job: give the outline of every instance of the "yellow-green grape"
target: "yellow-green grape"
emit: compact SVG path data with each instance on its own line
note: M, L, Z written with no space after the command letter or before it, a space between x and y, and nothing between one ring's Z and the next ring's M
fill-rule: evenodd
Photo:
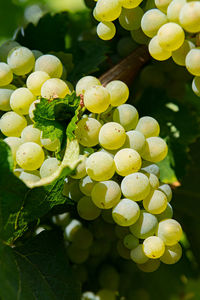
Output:
M164 254L165 250L165 245L162 239L156 236L151 236L147 238L146 238L143 243L143 250L146 256L152 259L156 259L161 257Z
M168 5L169 5L172 0L155 0L155 4L158 9L165 13L167 12Z
M32 52L35 58L35 60L44 54L40 51L38 50L32 50Z
M173 211L172 206L168 203L167 202L167 206L166 208L161 214L157 214L156 216L159 222L160 221L166 219L171 219L173 216Z
M19 147L22 144L22 140L18 137L8 137L4 139L4 143L5 141L9 146L11 149L12 154L14 162L16 161L16 152Z
M96 182L92 180L89 176L85 176L87 177L81 178L81 180L79 182L79 186L80 190L84 195L89 196L90 196L93 188Z
M96 297L94 293L89 291L87 291L83 293L81 297L81 300L96 299Z
M19 75L24 75L28 73L33 69L35 61L34 55L33 55L32 51L25 47L18 46L20 47L13 48L8 54L7 62L14 74Z
M192 82L192 89L195 94L199 97L200 97L200 77L194 77L193 81Z
M116 225L115 228L115 234L117 238L121 240L125 238L124 237L130 233L128 228L126 227L122 227L118 225Z
M99 141L99 132L101 127L101 123L97 120L93 118L85 117L78 122L75 131L76 138L77 138L80 144L86 147L93 147L97 145Z
M98 300L116 300L116 295L115 291L107 289L102 289L98 291L97 294Z
M45 81L46 81L51 78L50 77L46 72L42 71L36 71L32 73L28 76L26 83L28 89L36 96L42 95L41 94L41 88Z
M144 199L145 198L146 198L150 191L150 184L147 176L139 172L138 172L128 175L122 180L121 185L122 194L127 198L135 201L139 201Z
M144 136L141 132L134 130L126 132L126 139L124 145L123 143L123 148L130 148L135 150L136 151L141 155L145 147L145 144L146 140Z
M191 42L189 40L185 40L181 47L175 51L172 52L172 58L175 63L181 66L185 66L185 60L187 55L191 49L195 48L195 45Z
M44 153L42 148L38 144L31 142L27 142L19 146L19 147L16 153L16 160L19 166L24 169L30 171L32 171L38 169L42 164L44 160Z
M108 107L110 103L110 95L106 88L102 87L104 86L97 85L89 88L85 91L84 98L84 104L85 106L90 112L95 113L101 113L107 110Z
M190 50L186 57L185 64L187 69L191 74L196 76L200 76L200 48L195 48Z
M116 107L123 104L128 100L129 94L129 89L127 85L123 82L119 80L115 80L110 82L106 85L106 88L110 95L110 104L115 107Z
M86 171L87 173L91 178L92 179L96 181L108 180L108 179L112 178L115 172L115 166L113 158L108 153L102 152L96 152L92 154L91 154L87 160L86 161Z
M163 255L160 259L163 263L171 265L172 264L173 264L177 263L180 259L182 255L182 248L180 244L178 243L176 244L171 246L167 246L165 247L165 251Z
M130 250L125 247L122 240L119 240L117 243L117 251L119 255L123 258L127 260L130 260Z
M51 139L47 138L41 138L41 143L45 149L49 150L50 151L57 151L60 147L60 140L58 139L56 139L52 141ZM42 137L42 134L41 135Z
M162 138L158 137L151 137L146 139L146 143L144 151L142 154L142 158L148 161L153 162L159 162L163 160L166 156L168 152L168 148L166 143Z
M109 209L114 207L119 201L121 196L121 192L120 187L115 181L110 180L108 181L104 181L96 183L93 189L91 194L92 200L96 206L102 209Z
M200 5L199 1L192 1L187 3L181 8L179 16L179 21L181 25L185 30L189 32L196 33L200 31L200 21L199 23L200 17Z
M174 51L181 47L184 41L185 37L184 31L181 26L176 23L172 22L170 22L163 25L162 25L158 31L157 38L158 36L158 41L161 47L168 51Z
M149 39L144 33L141 28L140 28L136 30L132 30L131 32L131 36L134 41L138 44L148 44L149 40Z
M68 256L71 262L75 263L76 264L81 264L88 260L89 254L89 249L82 249L73 244L70 244L68 248L67 249Z
M43 163L40 168L40 174L41 178L47 177L52 175L59 167L60 163L60 161L55 158L51 157L46 159L45 159Z
M147 138L154 136L159 136L160 131L160 127L158 123L154 118L146 116L147 117L144 117L140 118L136 127L136 130L142 132L146 139Z
M159 187L159 180L157 176L151 173L150 173L143 171L141 172L143 173L148 177L151 189L154 190L158 189Z
M183 7L186 2L186 0L172 0L167 9L167 16L168 20L172 22L179 23L179 16L181 8Z
M9 40L7 41L0 46L0 61L5 62L7 62L7 58L8 54L10 51L11 50L16 47L20 46L18 42L11 40Z
M139 116L137 111L135 107L131 105L127 104L122 104L115 109L113 113L113 121L118 123L122 125L126 131L130 130L135 129L136 126L138 121Z
M117 205L113 207L112 214L114 220L118 225L123 226L129 226L133 224L138 220L140 213L140 209L137 203L129 199L121 199Z
M53 223L64 228L69 224L71 220L70 219L70 214L69 212L65 212L67 213L63 213L58 215L53 216L52 219Z
M116 28L114 24L111 22L100 22L97 27L97 35L103 40L110 40L114 37L116 32Z
M167 205L167 199L166 195L162 192L158 190L153 190L143 201L143 205L146 211L147 211L153 214L159 214L163 212L166 209Z
M11 69L8 64L1 62L0 63L0 87L5 86L11 83L13 79L13 74Z
M1 88L0 89L0 110L4 111L8 111L11 110L10 104L10 100L11 94L15 91L9 87L11 86L6 86Z
M35 171L22 171L19 177L24 183L29 184L37 182L41 179L40 176L40 174L38 170L33 170Z
M70 94L70 91L66 83L62 80L58 78L52 78L45 81L41 88L41 96L47 99L59 98L63 98L68 94Z
M82 229L82 225L80 221L75 219L72 219L69 224L65 227L64 231L64 235L65 239L66 239L73 242L75 239L77 233L80 229L81 227Z
M1 119L0 120L0 129L2 133L6 136L11 137L20 137L22 130L27 126L27 122L24 116L22 116L12 111L13 112L8 112L2 115Z
M81 156L80 154L79 159L81 159L81 161L77 166L75 172L76 172L75 175L69 175L73 178L76 179L80 179L86 176L86 156L82 155Z
M85 93L85 91L94 86L101 85L100 81L95 77L93 76L86 76L82 78L77 82L76 87L76 93L79 97L79 95L84 95Z
M148 48L151 56L155 59L161 61L166 60L171 57L171 51L166 50L161 47L158 40L158 36L157 35L153 37L150 41Z
M116 155L114 156L114 160L116 168L116 172L120 175L122 176L126 176L133 173L138 171L141 167L142 161L140 156L137 151L134 150L129 148L125 148L123 149L118 151Z
M127 30L136 30L140 28L141 20L144 13L141 7L139 6L137 7L132 9L128 9L124 8L123 7L122 12L119 18L119 22L122 27Z
M134 8L138 6L139 6L142 1L143 0L119 0L120 4L125 8L132 9L130 8Z
M77 205L77 209L79 216L85 220L93 220L97 218L100 214L101 212L100 208L97 207L91 199L90 197L86 196L84 196L79 200Z
M115 223L112 217L112 210L110 209L108 210L102 210L101 215L102 218L106 223L113 224Z
M160 266L160 260L158 259L149 259L146 263L142 264L139 264L137 265L140 270L144 272L149 273L156 271Z
M95 12L96 10L96 15L100 20L105 21L112 21L116 19L120 16L121 12L121 6L118 0L109 0L111 1L103 0L98 0L97 4L96 5Z
M99 134L99 141L100 145L106 149L111 150L119 149L124 143L126 138L126 134L124 128L119 124L115 122L108 122L101 127Z
M73 200L73 201L77 202L84 196L81 192L79 188L79 181L71 178L65 178L65 180L63 190L63 195Z
M123 240L124 246L130 250L131 250L138 246L139 244L139 239L134 236L135 235L129 234L125 236Z
M34 111L36 107L36 104L39 103L40 103L40 99L36 99L38 100L33 101L29 108L29 118L34 122L33 118L34 120Z
M28 125L30 126L25 127L22 132L21 135L21 139L23 143L28 142L33 142L38 144L41 145L41 139L40 141L41 131L38 129L33 127L33 125Z
M154 174L158 179L160 176L160 170L158 165L152 163L147 161L143 161L142 164L141 172L142 171L144 171L150 174Z
M130 227L130 232L139 239L144 239L155 234L156 228L158 224L157 218L153 215L143 210L140 212L140 216L137 222L131 226Z
M60 59L53 55L47 54L45 55L43 55L38 58L35 63L35 67L34 71L41 71L45 72L52 78L60 78L62 74L63 70L63 66L60 60Z
M149 259L145 254L143 250L143 246L144 245L140 244L139 245L131 250L130 255L131 261L132 259L135 263L139 264L143 264L149 260Z
M89 248L92 244L93 240L93 236L92 234L87 228L81 227L75 234L73 241L73 244L77 246L77 247L81 249L85 249Z
M98 21L99 23L101 20L101 18L97 15L96 11L96 7L94 7L93 11L93 15L94 19Z
M162 239L164 241L165 245L170 246L177 244L181 238L182 234L182 230L181 226L176 220L172 219L166 219L161 221L160 221L158 225L156 235Z
M165 194L167 198L168 202L170 202L172 198L172 190L170 186L171 185L165 184L161 184L158 189L165 193Z
M29 112L30 105L32 104L35 99L35 97L32 93L32 92L27 89L22 87L15 90L12 94L10 98L10 105L13 111L14 111L19 114L24 115L28 114Z
M155 36L157 33L160 27L166 23L167 23L167 17L163 12L158 9L154 8L156 9L151 9L146 12L145 13L142 18L141 23L141 27L143 31L147 36L151 38Z
M109 265L103 265L103 267L101 268L98 280L101 288L109 289L113 290L117 290L119 285L119 274L115 268L113 266Z

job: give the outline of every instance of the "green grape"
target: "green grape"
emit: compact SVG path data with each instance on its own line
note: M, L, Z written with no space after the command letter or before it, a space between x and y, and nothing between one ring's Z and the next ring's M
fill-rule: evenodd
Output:
M91 193L94 186L96 182L92 180L89 176L85 176L87 177L81 178L81 180L79 182L79 186L80 190L83 194L87 196L91 196Z
M73 244L71 244L67 249L68 256L71 262L75 263L76 264L81 264L88 260L89 254L89 249L82 249L78 247Z
M155 4L158 9L165 13L167 12L168 5L169 5L172 0L155 0Z
M71 178L65 178L64 186L63 191L63 195L71 199L76 202L77 202L84 196L81 192L79 188L79 181Z
M25 115L29 113L29 109L31 104L35 101L35 97L32 93L32 92L27 89L22 87L15 90L12 94L10 98L10 105L12 109L12 110L21 115Z
M40 179L40 174L38 170L33 170L35 171L22 171L19 177L24 183L29 184L34 183L40 180L41 178Z
M95 239L90 249L90 252L91 256L98 258L100 258L100 259L109 253L110 249L110 241L105 241L105 235L103 240L103 238L96 240ZM94 233L95 235L95 232Z
M160 260L158 259L149 259L146 263L142 264L139 264L137 265L140 270L144 272L149 273L156 271L160 266ZM141 299L143 299L142 297ZM148 297L147 299L149 299Z
M166 60L171 57L171 51L166 50L161 47L158 40L158 36L157 35L155 36L151 39L148 47L149 49L150 55L155 59L161 61Z
M100 15L99 17L96 12L96 7L94 7L93 11L93 15L94 19L98 21L98 22L102 22L101 21Z
M97 145L99 141L99 132L101 127L101 123L95 119L93 118L91 118L85 117L78 122L75 131L76 138L77 138L80 144L86 147L93 147Z
M4 139L4 143L5 141L9 146L11 149L12 154L14 162L16 161L16 152L19 147L22 144L22 140L18 137L8 137Z
M109 0L111 1L103 0L98 0L95 10L96 10L96 15L100 20L105 21L112 21L116 19L120 16L121 12L121 6L118 0Z
M18 46L20 47L16 47L11 50L8 55L7 62L14 74L19 75L24 75L28 73L33 69L35 61L34 55L33 55L32 51L25 47L24 47Z
M200 31L200 21L199 23L200 17L200 5L199 1L191 1L185 4L184 4L180 11L179 16L179 21L182 27L188 32L196 33Z
M6 136L11 137L20 137L22 130L27 126L27 122L24 116L22 116L12 111L13 112L8 112L2 115L1 119L0 120L0 129L2 133Z
M130 148L136 151L141 155L145 147L145 144L146 140L144 136L141 132L134 130L126 132L126 139L124 145L123 143L123 148Z
M130 233L128 228L126 227L122 227L118 225L116 225L115 228L115 234L117 238L121 240L125 238L125 236L129 234Z
M182 230L181 226L176 220L172 219L166 219L161 221L160 221L158 225L156 235L162 239L167 246L172 246L179 242L179 241L181 238L182 234Z
M166 156L168 152L168 148L166 143L162 138L158 137L151 137L146 139L146 143L144 151L142 154L142 158L145 160L152 162L159 162L163 160Z
M11 69L8 64L1 62L0 63L0 87L5 86L11 83L13 79L13 74Z
M167 17L163 12L158 9L154 8L147 11L143 16L141 22L141 27L143 31L147 36L151 38L155 36L157 33L160 27L166 23L167 23Z
M160 70L157 65L153 65L149 64L143 68L140 74L140 81L143 87L153 87L158 88L158 87L162 88L166 83L165 72L164 74L163 70Z
M29 117L34 123L34 119L33 121L34 118L34 114L33 111L35 110L37 102L38 103L40 103L40 99L36 99L38 100L33 101L30 106L29 109Z
M140 216L137 222L131 226L130 225L130 230L132 234L136 237L140 239L144 239L155 234L156 228L158 224L157 218L153 215L143 210L142 212L141 210Z
M167 198L168 202L170 202L172 198L172 190L170 186L171 185L165 184L161 184L158 189L165 193L165 194Z
M122 125L126 131L128 131L134 129L135 129L136 126L138 121L139 116L137 111L135 107L131 105L127 104L122 104L115 109L113 113L113 121L118 123Z
M86 282L88 279L88 275L87 268L83 265L74 265L73 267L73 271L74 271L77 278L82 284ZM87 297L86 299L88 300ZM91 299L93 299L92 297ZM81 300L83 300L82 298Z
M64 228L69 224L71 220L70 219L70 214L69 212L65 212L67 213L63 213L58 215L53 216L52 220L54 224L55 224Z
M119 283L119 278L120 280L119 274L115 268L113 266L109 265L103 265L103 266L100 271L98 280L101 288L110 289L114 291L118 289Z
M111 150L119 149L124 143L126 138L126 134L124 128L119 124L115 122L108 122L101 127L99 134L99 141L100 145L106 149Z
M84 95L85 93L85 91L94 86L101 85L100 81L95 77L93 76L86 76L82 78L77 82L76 87L76 94L79 95Z
M93 241L93 236L91 232L86 228L82 227L80 227L80 229L76 232L73 240L73 244L79 248L82 249L87 249L92 245Z
M28 142L33 142L38 144L41 145L41 139L40 141L41 131L38 129L33 127L33 125L28 125L30 126L25 127L21 133L21 139L23 143Z
M149 40L149 39L144 33L141 28L140 28L136 30L132 30L131 32L131 36L134 41L138 44L143 44L141 45L145 44L144 45L148 44Z
M110 104L115 107L123 104L128 100L129 94L129 90L127 85L123 82L119 80L115 80L110 82L106 85L106 88L110 95Z
M139 245L139 239L134 236L135 235L129 234L125 236L123 240L124 246L130 250L131 250Z
M114 37L116 32L116 28L114 24L111 22L100 22L97 27L97 35L103 40L110 40Z
M157 176L151 173L146 172L144 171L140 171L148 177L151 189L151 193L153 189L154 190L155 190L159 188L159 180Z
M36 96L40 96L41 94L41 88L44 83L49 79L50 79L50 77L46 72L42 71L36 71L32 73L28 76L26 83L28 89Z
M108 180L108 179L112 178L115 172L115 166L113 158L108 153L102 152L98 152L91 154L89 157L86 161L86 171L87 173L91 178L92 179L96 181Z
M200 97L200 77L194 77L193 81L192 82L192 89L195 94L199 97Z
M74 241L77 233L80 229L82 226L81 222L79 220L73 219L72 219L69 224L65 227L64 231L64 235L65 239L66 239L72 242Z
M172 22L179 23L179 16L181 8L183 7L186 2L186 0L175 0L171 1L167 9L167 16L168 20Z
M125 197L132 200L137 201L143 200L149 194L150 190L150 186L149 181L147 176L139 172L137 172L124 177L124 178L121 183L121 187L122 193Z
M85 220L93 220L97 218L100 215L101 211L94 203L94 201L92 201L90 197L86 196L83 196L79 201L77 205L77 209L79 216Z
M70 94L70 91L66 83L62 80L58 78L52 78L47 80L43 83L43 84L41 88L41 96L44 98L48 99L59 98L63 98L68 94Z
M32 171L38 169L42 164L44 160L44 153L42 149L38 144L31 142L27 142L19 146L19 147L16 153L16 160L19 166L24 169L30 171Z
M195 48L195 45L191 42L187 40L185 40L181 47L175 51L172 52L172 58L175 63L181 66L185 66L185 60L187 55L191 49Z
M186 56L185 63L187 69L191 74L196 76L200 76L200 48L193 48L195 49L191 49Z
M148 257L152 259L156 259L161 257L164 254L165 250L165 245L163 241L159 237L155 236L151 236L147 238L146 238L143 243L143 248L144 254Z
M113 207L112 214L114 220L118 225L123 226L129 226L133 224L138 220L140 213L140 209L137 203L129 199L121 199L117 205Z
M144 117L140 118L136 127L136 130L142 132L146 139L147 138L154 136L159 136L160 131L160 127L158 123L154 118L146 116L147 117Z
M123 8L121 14L119 18L119 22L122 27L127 30L136 30L140 28L141 20L144 13L141 7L139 6L132 9L129 9Z
M18 42L11 40L9 40L7 41L0 46L0 61L5 62L7 62L7 58L8 54L10 51L11 50L16 47L20 46Z
M153 190L143 201L143 205L146 211L147 211L153 214L159 214L163 212L166 209L167 205L167 199L166 195L162 192L158 190Z
M53 152L58 150L60 147L60 140L58 138L52 141L51 139L47 138L43 139L45 138L41 138L41 143L44 147L46 149L50 151L54 151ZM42 134L41 135L42 137Z
M166 208L161 214L157 214L156 216L159 222L165 219L171 219L173 216L173 211L172 206L168 203L167 202L167 206Z
M142 165L141 171L144 171L150 174L154 174L155 176L159 178L160 174L160 170L158 166L158 165L152 163L150 162L144 161L143 160Z
M40 168L40 174L41 178L44 178L50 176L59 168L60 163L61 162L56 159L56 158L51 157L46 159L45 159L43 163Z
M111 209L109 210L102 210L101 215L102 218L106 223L113 224L115 223L112 216L112 211Z
M140 156L137 151L134 150L129 148L125 148L123 149L118 151L114 157L115 167L116 165L116 171L119 175L124 176L126 176L133 173L138 171L141 167L142 161Z
M130 260L130 250L125 247L122 240L119 240L117 243L117 251L120 257L124 258L122 259Z
M32 52L35 58L35 60L44 54L40 51L38 50L32 50Z
M127 36L120 38L117 44L117 50L118 54L122 57L126 57L133 52L133 50L137 48L137 45L130 36Z
M173 264L177 263L180 259L182 255L182 249L179 243L176 244L171 246L167 246L165 247L165 251L163 255L160 259L163 263L171 265L172 264Z
M125 8L132 9L130 8L135 8L140 5L140 2L141 4L142 0L119 0L120 4Z
M81 162L77 165L76 169L75 173L76 171L75 175L69 175L73 178L76 179L80 179L86 176L86 157L87 156L81 155L80 154L79 159L81 159Z
M53 55L47 54L45 55L43 55L38 58L37 59L35 63L35 67L34 71L41 71L45 72L52 78L60 78L62 74L63 70L63 67L61 62L60 59Z
M184 31L181 26L175 23L171 22L170 22L161 26L159 30L157 35L158 37L158 41L161 47L168 51L174 51L181 47L184 41L185 37Z
M139 264L143 264L149 260L149 259L145 254L143 250L143 246L144 245L140 244L139 245L131 250L130 255L131 261L132 259L135 263Z
M97 294L97 298L98 296L97 300L116 300L116 298L115 291L114 291L107 289L102 289L98 291Z
M12 94L15 91L8 86L6 86L1 88L0 89L0 110L4 111L8 111L11 110L10 103L10 98Z
M85 106L90 112L95 113L101 113L106 111L110 103L110 95L106 88L102 87L104 86L97 85L89 88L85 91L84 98L84 104Z

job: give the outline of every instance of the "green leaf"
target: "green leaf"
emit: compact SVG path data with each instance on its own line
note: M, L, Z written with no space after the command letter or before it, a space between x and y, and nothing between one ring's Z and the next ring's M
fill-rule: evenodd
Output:
M65 249L63 243L61 232L45 231L28 241L24 246L13 248L13 249L0 242L0 283L0 297L4 300L12 300L16 299L21 300L36 300L62 300L66 299L75 300L80 300L80 286L73 274L68 262L66 259Z
M174 169L174 162L173 155L170 149L169 150L168 154L164 160L156 164L159 166L160 170L160 181L166 183L172 183L177 181L177 179L173 167Z

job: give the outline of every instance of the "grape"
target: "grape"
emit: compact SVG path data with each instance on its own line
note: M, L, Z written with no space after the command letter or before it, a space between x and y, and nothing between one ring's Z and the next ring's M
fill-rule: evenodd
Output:
M0 110L4 111L8 111L11 110L10 104L10 100L11 94L12 94L14 90L9 87L11 86L6 86L1 88L0 89Z
M158 9L149 9L143 16L141 22L141 27L143 31L147 36L151 38L155 36L157 33L160 27L166 23L167 23L167 17L163 12Z
M72 241L74 241L77 233L80 229L82 226L81 222L79 220L73 219L65 228L64 232L64 236L67 240Z
M102 210L101 214L102 218L106 223L113 224L115 223L112 217L112 210L111 209L109 210Z
M99 142L103 148L104 147L105 149L112 150L118 149L124 144L126 137L126 136L124 128L119 124L115 122L108 122L101 127L99 134Z
M111 22L100 22L97 27L97 35L103 40L108 40L112 39L115 35L116 31L116 29L115 25Z
M74 87L72 83L68 81L65 81L71 93L74 91Z
M110 289L113 290L117 290L119 285L119 275L117 271L113 266L109 265L103 265L103 266L100 271L99 278L99 283L102 288Z
M40 51L38 50L32 50L32 52L35 58L35 60L44 54Z
M98 300L100 299L96 299L96 297L94 293L89 291L88 292L84 292L82 295L81 300ZM89 0L85 0L83 1L87 1Z
M98 21L99 23L101 20L101 18L97 15L96 11L96 7L94 7L93 11L93 15L94 19Z
M155 190L149 194L143 201L143 205L146 211L147 211L153 214L159 214L163 212L166 209L167 205L167 199L166 195L162 192L158 190Z
M139 244L139 239L137 238L133 235L131 234L129 234L125 236L123 240L124 246L129 249L131 250L132 249L138 246Z
M25 171L21 172L20 176L19 177L24 183L29 184L34 183L40 180L41 178L40 179L40 175L39 171L35 170L33 171Z
M83 249L79 248L73 244L71 244L67 249L68 256L71 261L72 262L76 264L81 264L83 263L88 259L89 255L89 250L87 249Z
M58 78L52 78L47 80L46 80L44 84L42 85L41 90L41 96L47 99L59 98L63 98L68 94L70 94L70 91L66 83L62 80Z
M168 20L172 22L179 23L179 16L181 8L183 7L186 2L186 0L172 0L167 9L167 14Z
M85 91L84 98L84 104L87 109L91 112L96 113L101 113L107 110L108 107L110 102L110 96L107 90L103 86L97 85L89 88Z
M87 90L92 87L97 85L101 85L100 81L95 77L91 76L86 76L82 78L77 82L76 87L76 94L78 95L82 95L80 94L84 95L86 90Z
M141 7L140 8L139 6L132 9L128 9L124 8L123 7L122 12L119 18L119 22L122 27L127 30L136 30L140 28L140 25L142 17L144 13Z
M113 121L118 123L122 125L126 131L134 129L136 127L138 120L138 113L134 106L127 104L122 104L115 109L113 113Z
M166 84L166 80L165 76L166 76L162 69L160 70L157 65L153 65L149 64L143 68L140 74L140 81L143 87L154 87L156 88L161 87Z
M129 148L125 148L123 149L118 151L114 158L114 160L116 168L116 172L120 175L122 176L126 176L133 173L138 171L141 167L142 162L141 159L141 158L137 151L134 150Z
M148 177L151 189L154 190L158 189L159 187L159 180L157 176L151 173L148 173L144 171L141 172L146 175Z
M149 259L146 263L142 264L139 264L137 265L140 270L144 272L150 273L156 271L160 266L160 260L158 259Z
M170 22L161 26L159 30L157 35L158 37L158 41L161 47L168 51L172 51L176 50L181 47L184 41L185 37L184 31L183 30L181 26L175 23L171 22Z
M62 74L63 70L63 67L61 62L60 59L53 55L47 54L45 55L43 55L38 58L35 63L35 71L42 71L47 73L50 77L55 78L60 78Z
M138 245L138 246L131 250L130 255L131 259L136 263L139 264L143 264L149 260L149 259L144 253L143 249L143 245L141 244Z
M119 240L117 243L117 251L119 255L123 258L127 260L130 260L130 253L129 249L127 249L124 245L122 240Z
M122 227L118 225L116 225L115 228L115 234L118 239L124 239L126 235L128 235L130 233L128 228L126 227Z
M187 40L185 40L181 47L175 51L172 52L172 58L176 64L180 65L181 66L185 66L185 60L188 53L191 49L195 47L195 45L191 42Z
M175 245L181 239L182 233L182 229L180 225L176 220L172 219L166 219L159 222L156 234L159 237L164 241L165 245L170 246Z
M193 48L195 49L191 49L186 56L185 64L188 71L192 74L196 76L200 76L200 48Z
M109 253L110 249L110 242L105 240L106 239L97 239L99 240L95 240L92 245L90 249L90 252L91 256L95 257L97 259L104 257L105 255Z
M150 117L146 116L148 117L144 117L140 118L136 127L136 130L141 132L146 138L154 136L158 136L160 132L160 128L158 123L154 118Z
M95 10L96 10L96 15L100 20L107 21L112 21L116 19L120 16L121 10L121 6L118 0L109 0L111 1L103 0L98 0Z
M130 36L127 36L120 38L117 44L117 50L118 54L122 57L126 57L133 52L133 50L137 48L137 45Z
M91 154L89 157L86 161L86 171L87 173L91 178L92 179L96 181L108 180L108 179L112 178L115 172L115 166L113 158L108 154L103 152L98 152Z
M12 94L10 98L10 105L13 111L14 111L19 114L24 115L28 114L29 112L30 105L32 104L35 99L35 97L27 88L23 88L23 87L15 90Z
M150 162L144 161L143 160L142 165L141 171L144 171L150 174L154 174L155 176L159 178L160 174L160 170L158 166L158 165L152 163Z
M182 255L182 249L179 243L176 244L171 246L167 246L165 247L165 251L163 255L160 259L163 263L168 264L173 264L177 263L180 259Z
M141 28L140 28L136 30L132 30L131 32L131 36L134 41L138 44L148 44L149 40L149 39L144 33Z
M100 215L101 211L92 201L90 197L84 196L79 201L77 205L77 210L80 217L86 220L93 220L97 218Z
M5 141L9 146L11 149L14 162L16 161L16 152L19 147L22 143L22 140L18 137L8 137L4 139L4 143Z
M34 118L34 114L33 111L35 110L37 102L38 103L40 103L40 99L36 99L38 100L33 101L30 106L29 109L29 117L34 123L34 119L33 121Z
M81 119L77 124L75 131L76 138L77 138L80 144L86 147L93 147L97 145L99 141L99 132L101 127L101 123L95 119L86 117L86 118Z
M146 143L144 151L142 154L142 158L148 161L153 162L159 162L163 160L166 156L168 151L168 148L166 143L162 138L158 137L151 137L146 139Z
M75 234L73 241L73 244L79 248L81 249L85 249L89 248L92 244L93 240L93 236L91 232L86 228L82 227L80 227Z
M165 245L163 241L159 237L155 236L151 236L147 238L146 238L143 243L143 248L144 254L148 257L152 259L156 259L161 257L164 254L165 250Z
M149 181L147 176L141 173L137 172L124 177L124 178L121 183L121 188L123 195L127 198L135 201L139 201L144 199L149 194L150 190L150 186Z
M106 85L106 88L110 95L110 104L115 107L123 104L128 100L129 94L129 90L127 85L123 82L119 80L115 80L110 82Z
M77 180L66 178L64 183L63 194L65 196L71 199L76 202L77 202L84 196L81 192L79 188L79 181Z
M156 216L159 222L160 221L166 219L171 219L173 216L173 211L172 206L168 203L167 202L167 206L166 208L161 214L157 214Z
M74 265L73 268L74 271L78 280L82 283L85 283L87 281L88 277L88 273L86 267L83 265ZM86 296L86 300L88 300L87 298ZM84 294L86 294L85 292ZM91 299L93 299L92 297Z
M158 40L158 36L157 35L155 36L151 39L148 47L149 49L150 55L155 59L161 61L166 60L171 57L171 51L166 50L161 47Z
M42 149L38 144L31 142L27 142L19 146L19 147L16 153L16 160L19 166L24 169L30 171L32 171L38 169L42 164L44 160L44 153Z
M33 125L28 125L30 126L25 127L22 132L21 135L21 139L23 143L28 142L33 142L38 144L41 145L40 137L41 135L41 131L38 129L33 127Z
M167 11L168 6L172 0L155 0L155 4L157 8L161 10L162 12L166 13Z
M79 159L81 159L81 162L77 165L76 169L75 173L76 171L75 175L69 175L73 178L76 179L80 179L86 176L86 157L87 156L81 155L80 154Z
M41 142L41 143L44 147L46 149L50 151L57 151L60 147L60 140L58 138L52 141L51 139L47 138L43 139L42 137Z
M24 75L28 73L33 69L35 61L34 55L33 55L32 51L25 47L24 47L18 46L20 47L16 47L11 50L8 55L7 62L14 74L19 75Z
M50 158L45 159L43 163L40 168L40 174L41 178L47 177L52 175L58 168L60 164L60 161L59 161L55 158L52 157Z
M192 1L187 3L181 8L179 16L179 21L181 25L186 31L190 32L195 33L200 31L200 5L199 1Z
M0 46L0 61L6 62L7 60L8 53L14 48L20 46L18 42L11 40L9 40L7 41Z
M199 97L200 97L200 77L194 77L193 81L192 82L192 89L195 94Z
M2 116L0 120L0 128L2 132L5 136L16 137L20 137L22 131L27 125L27 123L26 118L20 115L15 112L8 112L3 115Z
M96 182L92 180L89 176L85 176L87 177L81 178L81 180L79 182L79 187L82 193L87 196L90 196L93 188Z
M54 215L52 219L53 223L64 228L69 224L71 220L70 219L70 214L69 212L65 212L67 213L63 213L55 216Z
M130 131L126 132L126 139L124 145L123 143L123 148L129 148L133 149L139 153L140 155L143 151L145 146L145 142L146 140L143 134L142 133L135 130Z
M120 4L125 8L132 9L130 8L135 8L140 5L140 2L141 4L142 0L119 0Z
M98 291L97 294L98 300L116 300L116 296L114 291L107 289L102 289Z
M130 226L130 230L133 235L140 239L144 239L150 236L154 235L158 223L157 218L153 215L143 210L143 211L140 212L140 216L137 222L134 224Z
M108 181L104 181L96 183L93 189L91 194L92 200L96 206L102 209L109 209L113 207L119 202L121 195L121 191L119 185L114 181L110 180Z
M27 87L33 94L37 96L41 95L41 88L45 81L46 81L51 78L50 77L46 72L42 71L38 71L31 73L28 77L26 83Z
M116 223L121 226L129 226L133 224L138 220L140 213L140 209L137 203L129 199L123 199L113 208L112 213L113 218Z
M13 74L10 67L6 63L0 62L0 86L4 86L7 85L12 82L13 78Z
M165 193L166 196L168 200L168 202L170 202L172 198L172 191L170 185L166 184L161 184L158 189Z

